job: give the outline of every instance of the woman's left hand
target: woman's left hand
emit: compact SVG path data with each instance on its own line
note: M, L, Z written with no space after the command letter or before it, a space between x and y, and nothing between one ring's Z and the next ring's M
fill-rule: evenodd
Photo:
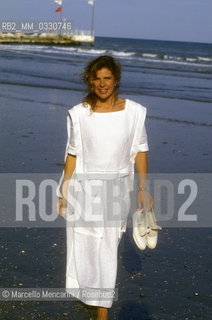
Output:
M137 202L138 206L137 210L140 210L143 206L144 211L149 210L151 210L153 207L153 201L152 197L148 191L146 190L140 190L142 191L138 191L138 195Z

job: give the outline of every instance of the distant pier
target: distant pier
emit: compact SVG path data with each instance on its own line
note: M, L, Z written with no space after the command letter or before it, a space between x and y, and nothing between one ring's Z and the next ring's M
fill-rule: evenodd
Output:
M60 34L54 33L48 32L50 33L39 33L41 34L36 33L32 34L19 32L15 33L0 33L0 44L32 44L55 45L64 45L68 46L79 45L83 43L90 43L92 46L94 43L94 37L89 31L85 30L75 30L77 31L72 34L64 34L66 33Z

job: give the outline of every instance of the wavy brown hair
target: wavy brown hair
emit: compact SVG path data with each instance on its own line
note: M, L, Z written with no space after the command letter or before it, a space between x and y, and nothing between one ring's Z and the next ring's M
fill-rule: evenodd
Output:
M97 99L95 92L93 92L92 87L92 79L96 77L96 73L103 68L105 68L109 69L112 73L115 79L116 83L114 94L116 98L118 95L118 91L120 83L121 73L121 67L120 63L116 61L113 57L105 55L104 56L100 56L97 58L88 63L84 71L81 75L83 80L86 85L86 90L84 91L88 94L84 97L83 101L83 105L86 107L90 105L92 110L94 110Z

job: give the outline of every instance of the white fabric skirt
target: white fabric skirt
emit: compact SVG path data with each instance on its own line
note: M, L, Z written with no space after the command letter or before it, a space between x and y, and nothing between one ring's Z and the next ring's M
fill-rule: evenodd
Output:
M67 240L66 288L70 294L88 305L99 306L111 308L114 298L118 257L118 246L123 233L126 229L127 218L130 210L130 179L128 175L111 180L90 180L78 181L75 179L71 179L68 196L68 218L66 230Z

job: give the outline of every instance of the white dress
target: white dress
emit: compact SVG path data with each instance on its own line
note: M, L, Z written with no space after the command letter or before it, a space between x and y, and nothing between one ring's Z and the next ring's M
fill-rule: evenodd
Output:
M120 111L103 113L92 112L90 106L85 107L81 104L75 106L69 110L67 120L67 131L68 135L65 158L68 153L76 155L76 167L69 184L68 199L67 246L66 287L71 294L87 304L110 308L112 304L117 272L117 257L118 245L123 233L126 229L127 218L130 210L130 192L133 186L134 162L135 157L138 152L144 152L148 150L147 138L145 128L146 108L126 98L125 109ZM59 197L64 172L58 186L57 193Z

